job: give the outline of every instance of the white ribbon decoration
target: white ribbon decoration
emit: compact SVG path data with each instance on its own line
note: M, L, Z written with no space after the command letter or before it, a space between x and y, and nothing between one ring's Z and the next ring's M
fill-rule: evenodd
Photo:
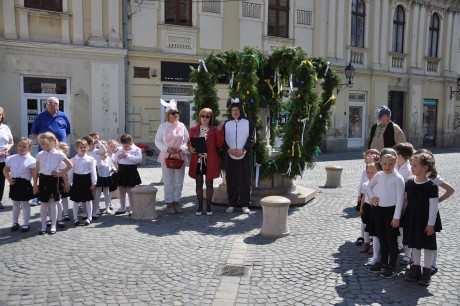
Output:
M278 68L275 70L274 77L274 83L277 83L277 79L279 71Z
M259 176L261 164L256 164L256 170L255 183L255 187L258 188L259 186Z
M289 79L290 88L290 92L293 92L293 77L291 73Z
M324 74L324 76L325 78L328 72L329 68L329 66L330 62L327 62L327 67Z
M232 104L235 103L240 103L240 102L239 98L234 98L236 99L231 98L231 102Z
M292 162L289 162L289 166L287 172L284 174L282 175L290 175L291 172Z
M163 105L165 108L165 112L167 112L171 110L172 109L177 109L177 103L175 99L171 99L169 103L165 101L162 99L160 99L161 105Z
M234 80L234 76L235 72L233 70L232 72L232 76L229 82L229 88L233 88Z
M204 69L208 74L208 71L204 60L202 59L199 60L198 72L200 72L200 69L201 65L202 65Z
M303 124L302 132L301 141L301 146L303 146L304 138L304 132L306 124L307 120L308 122L308 117L301 119L301 121Z
M302 180L302 175L303 177L300 164L298 164L299 172Z

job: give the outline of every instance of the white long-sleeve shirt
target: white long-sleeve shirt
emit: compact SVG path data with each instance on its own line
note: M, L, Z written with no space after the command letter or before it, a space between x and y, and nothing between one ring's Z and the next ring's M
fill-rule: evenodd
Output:
M103 159L99 156L97 156L96 160L97 174L101 177L109 177L111 173L112 167L112 162L111 158L107 156L105 159Z
M367 180L366 170L363 170L361 177L361 178L358 188L358 196L362 196L361 195L363 192L363 185L368 179Z
M393 218L400 220L402 208L404 199L405 187L404 179L396 170L389 174L388 174L383 171L378 172L372 179L368 184L367 193L368 191L369 198L378 197L379 199L379 207L387 207L396 206Z
M118 149L116 153L114 153L113 160L118 163L124 165L132 165L139 164L142 160L142 155L141 150L138 146L132 145L130 150L124 150L122 146ZM119 155L123 153L127 153L129 155L125 158L119 158Z
M73 173L81 175L87 174L91 174L91 181L94 186L97 182L97 181L96 163L94 159L86 154L85 155L81 157L77 155L72 158L71 157L72 164L73 162L73 166L70 171L69 169L68 176L69 184L72 184L73 180Z
M409 160L406 160L406 161L403 165L399 166L396 163L395 168L398 172L404 179L405 183L406 182L413 177Z

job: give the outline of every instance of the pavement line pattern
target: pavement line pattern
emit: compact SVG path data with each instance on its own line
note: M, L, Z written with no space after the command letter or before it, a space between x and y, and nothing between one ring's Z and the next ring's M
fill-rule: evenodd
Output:
M233 276L222 276L222 277L216 292L215 298L212 305L214 306L227 305L235 305L238 293L239 285L241 277ZM243 266L247 251L247 245L241 237L234 238L234 240L231 248L229 254L226 264L236 266Z

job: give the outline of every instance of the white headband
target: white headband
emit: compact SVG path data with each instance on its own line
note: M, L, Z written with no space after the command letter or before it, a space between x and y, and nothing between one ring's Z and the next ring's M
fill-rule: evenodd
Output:
M169 112L171 110L177 110L177 102L173 99L171 99L169 103L165 101L162 99L160 99L161 104L164 106L165 106L165 112Z

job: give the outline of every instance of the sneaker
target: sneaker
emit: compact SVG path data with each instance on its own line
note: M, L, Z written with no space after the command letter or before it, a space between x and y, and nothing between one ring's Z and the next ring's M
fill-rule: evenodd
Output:
M369 271L373 273L381 273L383 271L383 267L380 262L379 264L377 261L377 263L369 268Z
M393 277L397 275L395 268L390 266L387 266L381 274L380 276L388 279Z
M419 279L418 283L425 286L429 286L431 282L431 268L427 268L423 267L423 271L421 275L420 280Z
M183 211L179 203L177 202L173 202L173 208L177 214L182 214L183 212Z
M365 265L368 266L373 266L377 264L378 263L379 263L378 259L373 257L371 257L367 262Z
M32 207L40 205L40 203L38 199L36 198L34 198L30 204L31 208Z
M248 207L242 207L242 210L243 214L250 214L250 211Z
M434 266L431 266L431 276L435 275L438 271L438 268Z
M421 266L419 265L411 265L410 269L406 271L405 278L408 281L412 282L419 281L421 276Z
M176 214L176 212L173 206L173 203L167 203L166 206L166 212L169 214Z
M412 264L412 261L410 257L405 255L401 260L401 265L408 265Z
M15 231L19 230L20 226L18 223L14 223L16 224L13 224L12 228L11 226L11 231Z
M228 213L233 213L234 211L234 207L228 207L226 211Z
M60 228L65 228L65 223L61 220L60 219L57 223L57 226Z
M84 225L88 225L92 222L88 219L87 219L84 221Z
M360 237L358 238L357 239L355 243L357 246L361 246L364 242L364 238Z

